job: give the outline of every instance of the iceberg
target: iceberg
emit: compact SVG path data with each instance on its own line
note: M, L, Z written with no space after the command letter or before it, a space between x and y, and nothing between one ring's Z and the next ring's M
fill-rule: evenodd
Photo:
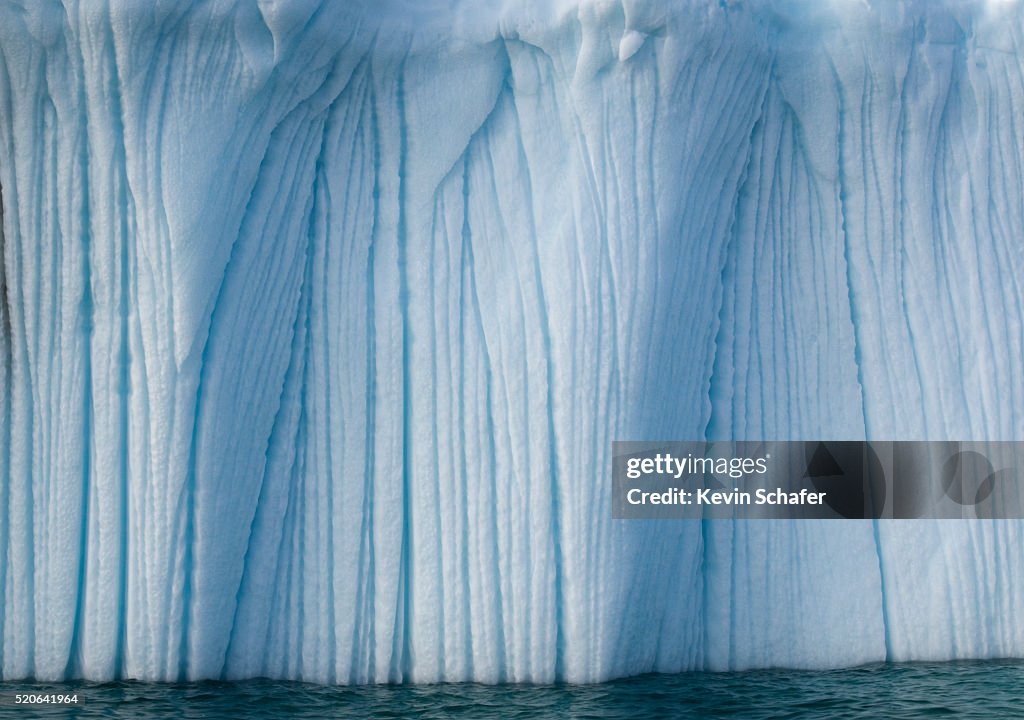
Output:
M611 441L623 439L1018 439L1024 436L1024 253L1024 10L1017 1L609 0L494 2L275 0L168 2L16 0L0 4L0 182L3 218L0 390L0 678L179 679L273 677L321 682L590 682L651 671L844 666L872 662L1024 655L1024 525L1019 521L623 521L610 518Z

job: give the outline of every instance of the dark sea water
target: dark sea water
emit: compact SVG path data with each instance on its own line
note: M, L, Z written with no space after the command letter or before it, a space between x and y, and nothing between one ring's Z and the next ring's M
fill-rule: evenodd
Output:
M624 718L741 718L748 720L775 718L1024 718L1024 662L990 661L982 662L883 664L833 671L765 671L648 676L588 686L492 686L462 684L344 688L262 680L237 683L156 684L135 682L42 684L0 683L0 718L243 718L266 719L311 718ZM75 707L27 707L13 705L14 693L77 693L82 704Z

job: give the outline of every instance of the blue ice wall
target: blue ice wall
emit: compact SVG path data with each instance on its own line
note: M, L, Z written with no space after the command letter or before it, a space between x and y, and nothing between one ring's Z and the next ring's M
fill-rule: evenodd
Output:
M760 1L452 3L211 0L205 3L25 0L0 4L0 183L3 205L3 291L0 366L0 672L3 678L186 678L270 676L334 683L397 681L591 681L654 670L843 666L870 661L1002 656L1024 654L1024 525L1018 522L643 522L610 520L610 444L613 439L730 438L1018 439L1024 436L1022 272L1024 256L1024 10L1015 2Z

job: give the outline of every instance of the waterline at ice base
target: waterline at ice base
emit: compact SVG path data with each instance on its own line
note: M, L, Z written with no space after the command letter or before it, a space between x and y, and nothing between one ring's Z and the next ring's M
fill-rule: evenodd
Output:
M1014 1L835 0L492 2L14 0L0 4L0 172L3 270L0 315L0 675L3 679L186 680L268 677L334 684L459 681L588 683L651 672L846 667L875 662L1024 656L1024 520L614 521L609 497L613 440L1020 440L1024 433L1024 8Z

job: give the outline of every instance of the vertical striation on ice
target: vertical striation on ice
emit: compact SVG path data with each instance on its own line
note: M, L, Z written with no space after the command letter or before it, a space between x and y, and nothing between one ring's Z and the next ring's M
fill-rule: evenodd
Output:
M1021 243L1024 232L1024 15L1017 3L972 2L631 2L440 4L249 1L184 4L41 0L0 5L0 189L3 249L0 462L0 677L291 678L333 683L400 681L590 681L640 672L773 666L826 667L871 661L1021 655L1024 630L1014 621L1024 589L1021 523L647 523L609 519L610 441L633 438L1019 439L1024 427Z

